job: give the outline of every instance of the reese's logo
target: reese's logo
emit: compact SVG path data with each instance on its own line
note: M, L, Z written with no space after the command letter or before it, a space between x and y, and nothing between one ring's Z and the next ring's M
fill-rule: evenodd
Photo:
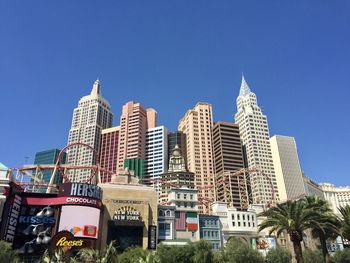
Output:
M56 249L56 248L71 249L84 247L86 246L85 241L84 239L74 237L74 236L71 232L67 231L60 231L53 237L51 242L51 246Z
M67 240L67 237L63 237L56 242L56 247L78 247L82 246L84 241L82 239L76 240Z

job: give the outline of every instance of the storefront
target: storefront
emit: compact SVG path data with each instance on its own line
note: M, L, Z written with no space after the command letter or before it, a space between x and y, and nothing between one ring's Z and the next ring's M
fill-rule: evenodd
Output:
M20 256L27 258L33 258L41 256L47 248L68 247L72 250L77 250L83 247L88 247L95 248L97 239L99 234L100 210L102 205L101 200L102 193L100 188L96 185L75 183L66 183L59 186L59 192L55 194L24 192L22 188L12 183L5 205L1 225L1 239L2 239L12 244L14 249L18 249ZM66 244L75 244L73 247Z
M153 188L141 185L101 184L103 195L102 199L103 205L103 211L100 224L101 233L100 238L100 248L103 249L110 241L115 241L118 249L123 250L131 246L140 246L144 248L152 249L156 249L157 237L157 196L156 192Z

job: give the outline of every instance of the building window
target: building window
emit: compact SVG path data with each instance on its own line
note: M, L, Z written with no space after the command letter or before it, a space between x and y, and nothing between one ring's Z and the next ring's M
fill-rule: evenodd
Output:
M169 223L159 223L159 235L162 236L170 236L171 234L170 228L171 228Z

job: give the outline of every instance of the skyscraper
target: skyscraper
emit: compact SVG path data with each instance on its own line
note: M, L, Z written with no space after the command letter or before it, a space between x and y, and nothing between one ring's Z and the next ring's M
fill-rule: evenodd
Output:
M134 102L130 101L123 106L122 113L120 120L120 137L118 151L118 170L122 170L124 167L124 160L138 158L145 159L146 134L147 130L156 127L157 121L157 114L155 110L150 108L146 109L139 103Z
M68 144L76 143L79 142L84 143L94 148L98 153L100 146L101 130L112 126L112 119L113 117L110 105L107 100L102 97L100 81L96 80L93 85L90 95L84 96L79 100L78 107L74 109L71 128L69 132ZM76 165L85 165L87 166L96 164L96 155L88 148L79 146L68 149L67 154L67 164ZM91 175L92 171L88 169L82 169L78 170L72 170L67 174L71 181L86 181Z
M168 136L168 130L163 126L159 126L152 128L148 129L146 133L146 139L145 174L145 178L151 180L146 183L152 186L156 189L158 194L160 193L160 185L159 180L162 173L166 172L167 168L168 152L168 139L167 134Z
M111 182L112 175L111 172L116 175L117 171L117 166L118 146L119 140L120 126L116 126L111 128L103 129L101 135L100 163L101 167L105 169L110 172L101 172L101 183Z
M213 161L212 160L212 125L213 121L211 104L200 102L192 109L188 110L183 118L179 122L178 130L186 134L187 162L188 170L195 173L195 184L198 191L198 198L200 202L199 209L200 213L210 213L210 203L215 200L214 177Z
M280 200L284 201L288 199L292 199L306 194L305 191L303 178L298 156L296 144L294 138L286 136L276 135L270 138L270 142L272 153L273 160L277 183Z
M226 122L216 122L213 127L213 152L216 187L216 193L217 201L226 202L229 206L233 206L239 209L247 209L249 200L248 199L249 196L248 191L250 190L244 173L237 173L240 169L244 168L243 150L240 138L239 129L237 124Z
M168 135L168 153L169 153L171 153L174 149L176 145L181 149L181 152L184 159L186 166L187 164L187 157L186 152L187 154L186 140L186 136L183 132L179 131L174 131L176 132L169 132ZM170 160L170 154L169 154L168 159L168 163Z
M50 149L52 150L48 150L37 152L35 155L34 164L38 165L51 164L56 164L60 151L59 149ZM52 174L53 171L49 170L43 170L42 173L43 178L42 178L45 183L49 183L51 178ZM63 179L61 174L58 172L57 176L55 178L54 184L62 183ZM66 158L66 154L64 151L61 156L60 161L61 164L65 164ZM40 189L44 192L45 192L46 188L44 188Z
M278 200L278 192L274 169L270 144L269 139L269 134L267 118L258 105L256 96L250 89L243 76L242 75L242 80L239 95L237 99L237 112L235 115L235 120L239 127L241 138L246 150L248 165L249 168L257 168L262 172L257 172L251 175L250 181L252 189L252 194L253 202L257 204L266 204L273 200L273 193Z

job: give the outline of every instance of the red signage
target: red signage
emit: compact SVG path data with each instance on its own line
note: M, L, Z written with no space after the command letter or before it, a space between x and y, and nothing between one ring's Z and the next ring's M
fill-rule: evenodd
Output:
M83 205L101 208L102 204L101 200L92 198L80 197L59 197L45 198L39 197L41 198L33 197L23 197L23 202L21 203L28 205L52 205L50 206L57 205Z

